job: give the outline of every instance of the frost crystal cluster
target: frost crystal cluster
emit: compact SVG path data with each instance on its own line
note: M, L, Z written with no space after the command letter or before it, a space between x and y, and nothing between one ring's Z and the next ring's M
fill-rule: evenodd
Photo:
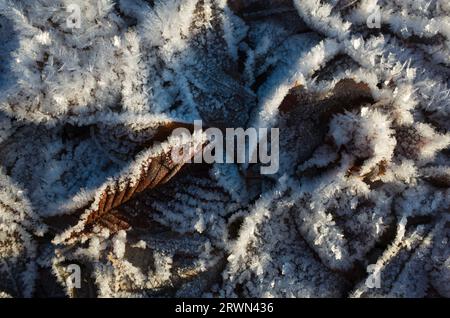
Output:
M450 3L446 0L22 0L0 0L0 297L450 297ZM280 128L279 169L275 175L261 175L258 164L184 164L171 161L169 151L186 142L201 149L204 141L200 136L185 140L169 134L176 127L190 128L194 120L202 120L207 127ZM71 283L73 266L79 268L81 287Z

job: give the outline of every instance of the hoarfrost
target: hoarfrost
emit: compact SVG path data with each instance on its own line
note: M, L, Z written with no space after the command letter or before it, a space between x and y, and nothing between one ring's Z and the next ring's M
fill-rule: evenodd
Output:
M374 1L264 0L87 0L0 0L0 249L0 297L66 296L75 297L144 297L167 296L196 297L449 297L450 118L450 6L446 0ZM280 170L274 175L260 175L258 164L187 164L173 162L168 153L186 142L201 150L206 141L200 135L186 141L169 135L178 126L192 130L192 121L202 119L207 127L280 128ZM80 266L83 284L79 290L66 284L70 264ZM67 23L73 3L80 9L79 28ZM379 13L381 29L373 29L366 23L375 13ZM378 275L379 287L366 283ZM246 150L257 151L255 143Z

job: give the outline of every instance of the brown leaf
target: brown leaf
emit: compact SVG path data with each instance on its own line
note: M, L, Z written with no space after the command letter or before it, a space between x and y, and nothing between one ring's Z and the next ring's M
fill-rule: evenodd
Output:
M351 79L343 79L336 84L334 88L327 92L312 92L300 85L292 88L279 106L280 116L280 146L287 152L289 152L289 158L298 164L302 163L306 160L311 157L317 147L326 143L326 134L328 130L328 126L331 116L338 113L358 108L367 103L374 103L369 86L364 83L359 83Z
M301 112L306 114L306 110L311 110L314 106L313 113L320 112L322 117L327 116L339 111L353 109L365 103L372 103L373 101L370 88L366 83L358 82L348 78L340 80L335 86L331 92L322 94L309 92L301 85L292 88L279 107L280 112L285 113L301 108L305 110Z
M169 181L179 170L184 165L181 163L174 163L171 159L169 154L163 153L157 157L149 158L147 168L143 169L140 174L139 180L136 184L132 180L127 180L128 184L124 187L119 185L117 182L109 186L102 192L100 201L97 208L90 214L87 220L87 224L90 224L107 213L117 208L122 204L130 200L131 198L145 190L154 188Z
M138 175L127 172L111 181L106 183L94 202L84 212L80 211L81 215L78 219L78 224L72 228L72 233L67 236L69 240L75 238L79 235L90 231L94 225L98 224L108 228L114 232L129 227L127 220L117 210L121 205L129 201L140 193L146 190L155 188L168 182L183 166L186 162L174 162L171 157L171 149L170 145L165 151L157 154L150 154L148 158L141 159L133 164L140 164L141 169ZM148 145L167 137L175 128L184 127L192 130L192 126L186 124L172 123L161 128L151 141L148 141ZM49 218L47 223L53 223L58 224L59 221L52 222Z

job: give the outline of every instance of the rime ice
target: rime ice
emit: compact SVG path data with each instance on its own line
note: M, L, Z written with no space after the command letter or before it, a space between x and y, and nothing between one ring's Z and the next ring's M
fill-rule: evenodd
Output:
M369 0L354 1L318 0L84 0L0 0L0 297L450 297L450 233L448 209L450 205L450 97L450 5L448 0ZM219 147L205 149L203 162L175 170L166 153L184 141L169 136L174 127L190 127L198 119L212 136L241 128L246 141L240 150L221 153ZM67 265L80 265L82 283L79 289L67 284ZM260 140L249 128L268 133L267 149ZM200 149L204 146L203 134L191 141ZM205 314L207 307L183 308Z

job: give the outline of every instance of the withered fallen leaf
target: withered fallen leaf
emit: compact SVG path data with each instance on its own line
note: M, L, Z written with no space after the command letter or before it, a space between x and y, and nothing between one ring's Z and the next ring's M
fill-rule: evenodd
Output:
M129 170L112 180L106 182L100 189L94 201L88 208L78 212L77 224L59 236L57 240L70 241L83 234L87 233L97 224L101 225L115 231L128 228L129 226L126 221L117 213L116 209L140 193L146 190L155 188L168 182L182 168L186 161L176 162L172 160L171 151L171 145L158 153L149 152L148 157L143 157L148 149L143 150L135 158L140 158L138 162L134 162L133 165L140 166L140 172L131 174ZM160 128L153 139L144 144L151 146L155 141L166 139L174 129L181 127L193 130L191 125L179 123L171 123ZM47 223L57 223L56 217L47 221ZM195 154L194 152L191 157L186 159L192 158Z
M312 114L320 113L321 117L330 115L343 110L348 110L356 108L365 103L372 103L373 100L369 86L365 83L361 82L357 82L350 78L346 78L339 81L331 91L327 93L310 93L301 85L292 88L279 107L280 113L286 113L298 110L300 108L306 110L301 113L311 113L308 111L313 110Z
M287 152L289 152L289 159L299 164L303 163L306 159L310 158L316 148L326 142L326 135L330 118L335 114L356 109L368 103L371 104L374 102L370 88L366 83L357 82L352 79L348 78L340 80L331 90L324 92L311 92L301 85L292 88L279 106L280 116L280 146Z

